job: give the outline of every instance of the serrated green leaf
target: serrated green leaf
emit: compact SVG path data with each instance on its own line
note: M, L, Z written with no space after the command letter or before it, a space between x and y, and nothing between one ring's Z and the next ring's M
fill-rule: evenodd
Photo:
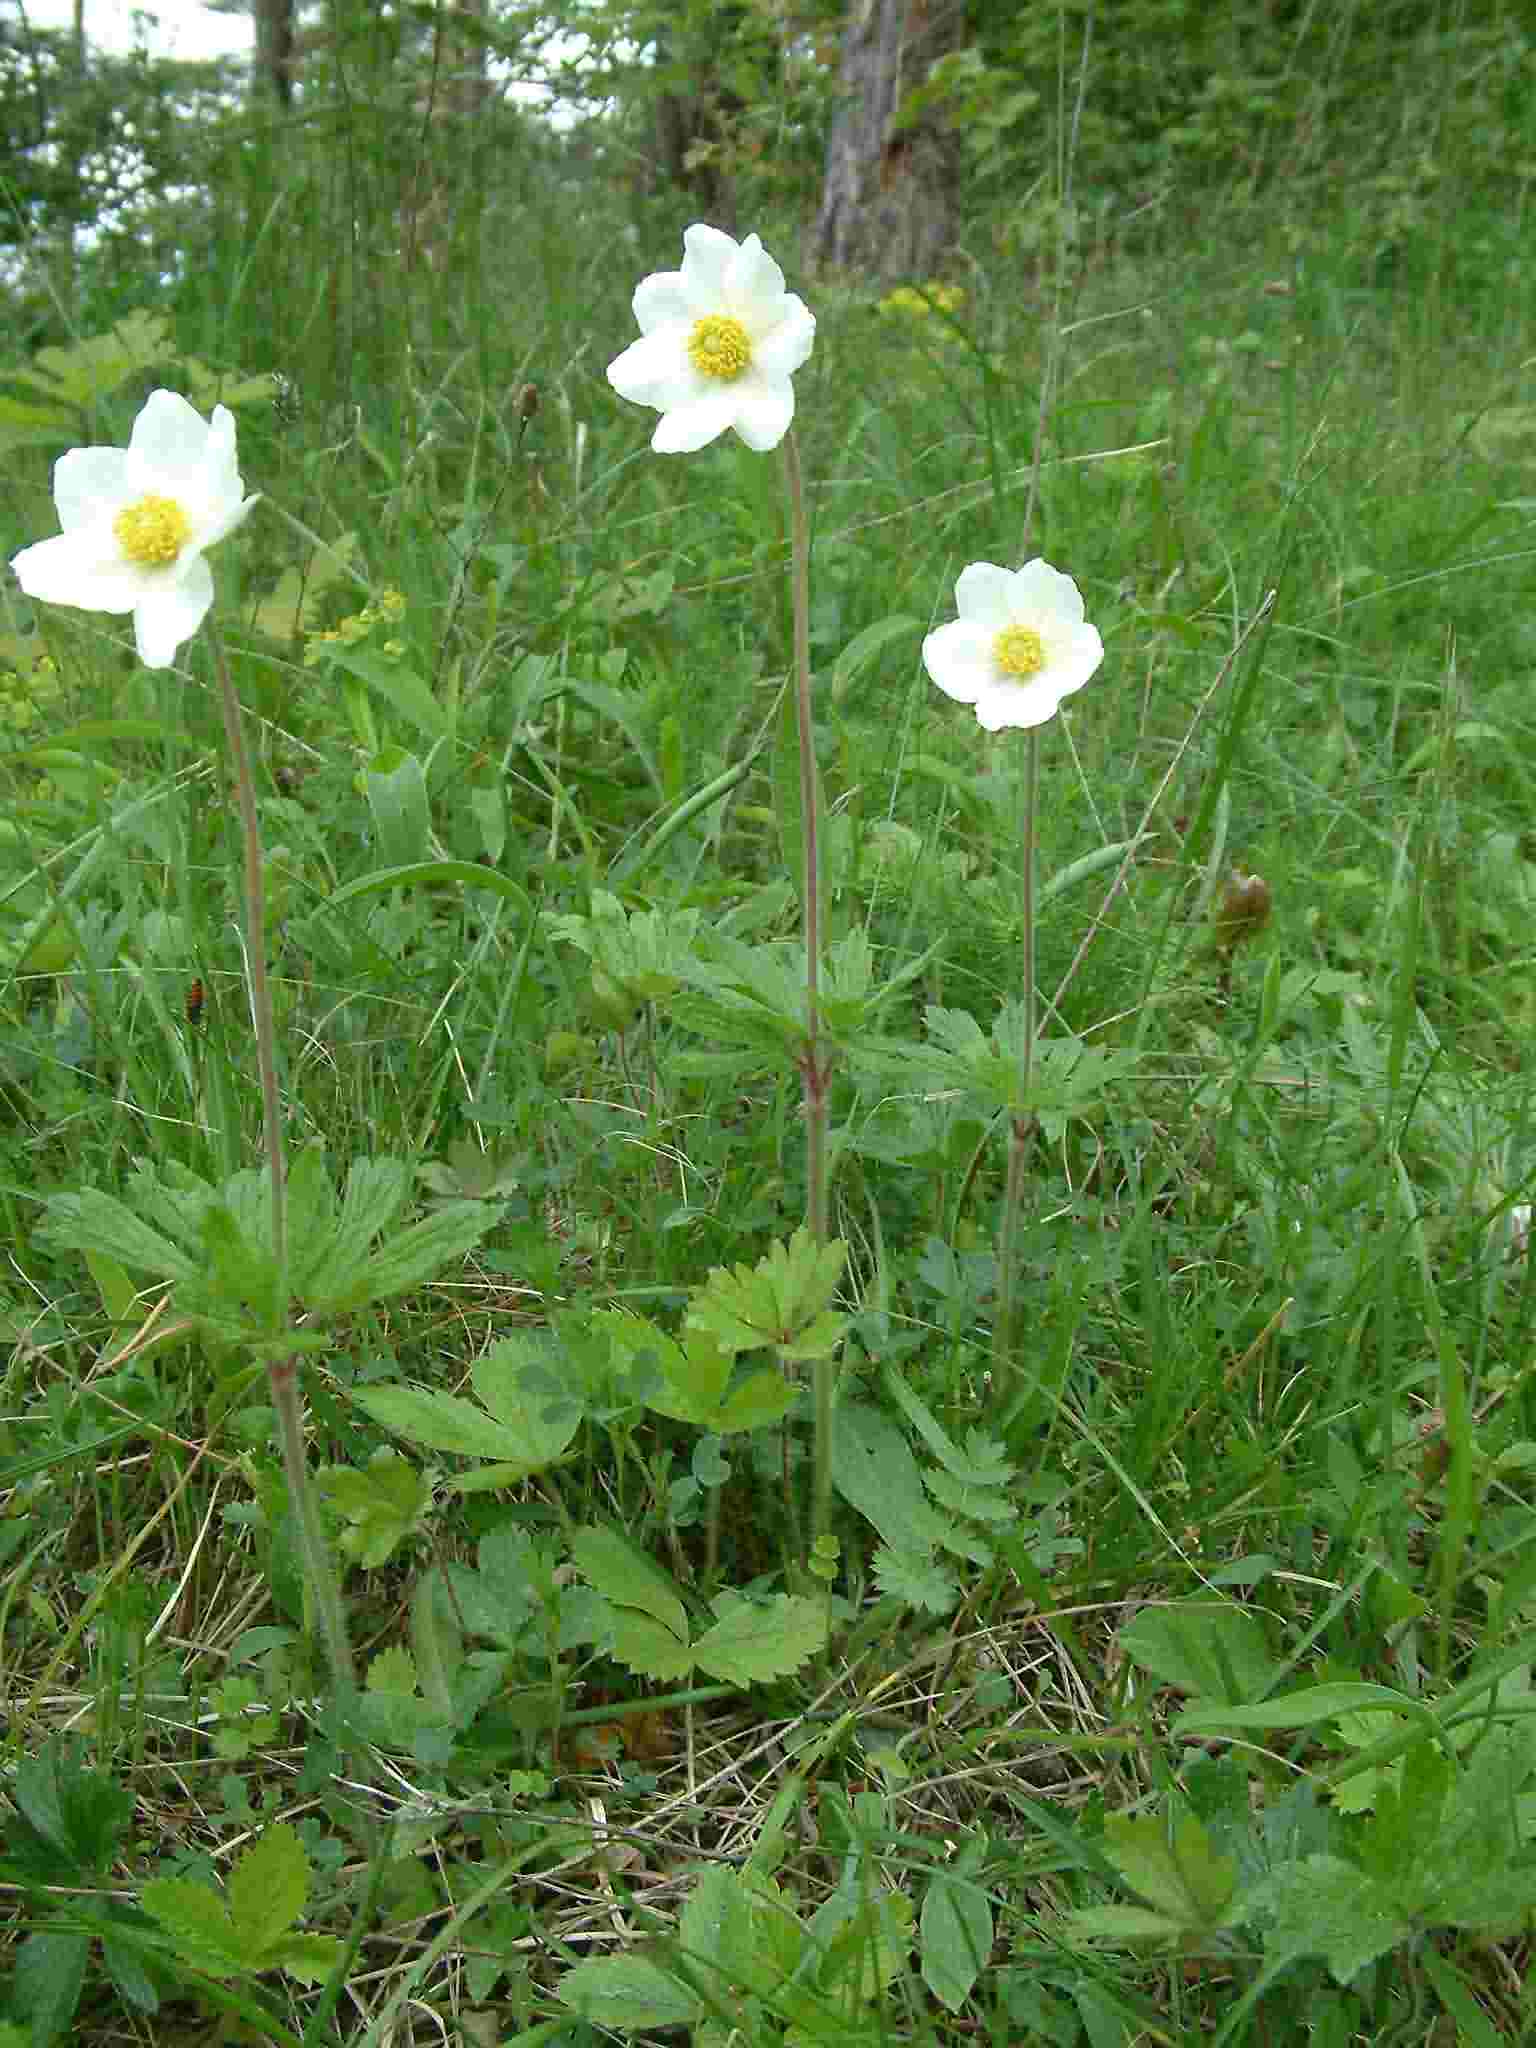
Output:
M80 1193L52 1196L47 1204L43 1234L48 1242L64 1250L98 1253L117 1262L129 1271L146 1271L161 1279L186 1282L197 1278L198 1266L172 1242L113 1197L94 1189Z
M346 1313L373 1302L383 1301L421 1285L459 1263L500 1219L501 1205L473 1202L451 1203L393 1237L387 1244L372 1251L349 1286L340 1287L313 1305L323 1313Z
M690 1327L709 1332L728 1354L772 1346L790 1359L828 1357L841 1338L845 1320L826 1313L843 1270L847 1247L838 1239L818 1248L803 1227L795 1232L788 1244L776 1243L755 1267L715 1268L694 1296L686 1319Z
M773 1368L764 1368L747 1375L729 1394L708 1419L708 1425L721 1435L747 1432L775 1424L783 1419L797 1398L797 1389Z
M46 1743L36 1756L21 1758L10 1790L23 1826L8 1829L7 1847L12 1857L44 1882L64 1883L93 1880L110 1865L133 1811L133 1795L104 1772L87 1767L77 1742L56 1738Z
M528 1384L530 1357L522 1338L501 1339L477 1359L470 1370L475 1393L498 1422L521 1439L526 1467L531 1472L554 1462L565 1451L581 1422L581 1409L574 1401L557 1402Z
M920 1924L922 1977L930 1990L950 2012L959 2012L989 1958L993 1939L993 1915L990 1901L981 1887L938 1871L930 1881L924 1899Z
M889 1545L881 1545L876 1551L872 1563L878 1589L883 1596L894 1598L920 1611L942 1614L952 1611L959 1598L959 1582L951 1570L936 1559L931 1551L902 1550Z
M370 1245L390 1227L409 1199L411 1181L408 1167L398 1159L356 1159L350 1165L338 1213L334 1216L298 1291L306 1305L318 1313L326 1313L332 1301L350 1297L363 1279Z
M1196 1599L1146 1607L1118 1632L1117 1641L1135 1664L1163 1682L1216 1701L1238 1705L1263 1699L1280 1667L1269 1651L1263 1628L1255 1616L1231 1603Z
M343 1550L371 1570L385 1563L397 1548L417 1527L431 1500L431 1486L417 1467L385 1447L374 1454L366 1468L328 1467L316 1474L321 1492L335 1504L350 1525L340 1537Z
M691 2026L697 2023L707 2011L699 1997L684 1984L641 1956L615 1956L585 1960L566 1973L556 1986L556 1995L588 2022L604 2028L631 2031Z
M267 1966L279 1968L305 1985L312 1986L322 1983L332 1972L342 1952L342 1944L337 1938L319 1934L293 1933L283 1937L270 1951Z
M227 1880L226 1895L233 1935L243 1952L251 1958L265 1958L276 1943L291 1930L302 1914L308 1895L310 1877L307 1857L299 1834L285 1822L268 1824L259 1839L236 1860Z
M1248 1896L1247 1907L1268 1916L1271 1923L1265 1930L1265 1953L1278 1959L1322 1955L1338 1983L1347 1984L1368 1964L1405 1942L1413 1931L1388 1892L1357 1867L1332 1855L1314 1855L1283 1865Z
M615 1530L598 1526L578 1527L571 1539L571 1558L582 1575L616 1607L639 1610L661 1624L676 1643L686 1644L689 1636L688 1612L672 1579L662 1568Z
M522 1463L523 1442L517 1433L496 1421L475 1403L431 1389L408 1387L361 1387L352 1389L352 1400L375 1420L420 1447L471 1457L495 1458L524 1475L538 1466Z
M224 1899L210 1887L190 1879L168 1878L152 1880L141 1891L140 1904L169 1934L186 1957L214 1975L234 1974L249 1968L251 1960L237 1939Z
M1075 1910L1063 1916L1062 1926L1072 1935L1088 1939L1102 1939L1129 1945L1152 1943L1162 1946L1176 1946L1188 1933L1185 1923L1147 1909L1128 1906L1105 1906Z
M828 1630L824 1603L801 1596L777 1595L763 1606L727 1591L713 1603L719 1620L693 1643L693 1656L702 1668L725 1681L746 1687L782 1676L794 1670L825 1646Z
M10 1986L11 2008L27 2017L31 2048L49 2048L73 2023L83 1988L90 1947L90 1937L83 1933L46 1930L29 1935L16 1951Z
M695 1654L685 1639L681 1641L659 1621L637 1609L608 1606L602 1646L608 1655L634 1673L660 1681L674 1682L685 1678L694 1668Z
M402 1644L387 1646L369 1661L364 1688L370 1692L388 1693L406 1697L413 1696L417 1690L417 1675L415 1661Z
M1106 1818L1102 1850L1128 1888L1141 1894L1161 1913L1182 1923L1191 1934L1206 1934L1220 1925L1236 1889L1237 1873L1234 1859L1216 1854L1203 1823L1193 1814L1182 1815L1171 1827L1164 1816L1116 1814Z
M159 2008L159 1994L135 1947L124 1937L102 1933L102 1960L114 1987L128 2004L141 2012L154 2014Z

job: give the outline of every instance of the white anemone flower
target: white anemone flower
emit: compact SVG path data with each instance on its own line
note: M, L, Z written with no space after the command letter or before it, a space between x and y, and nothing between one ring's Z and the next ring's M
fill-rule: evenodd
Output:
M1073 579L1036 557L1014 572L985 561L969 565L955 585L959 618L925 636L922 658L932 680L948 697L973 706L982 728L1035 727L1052 718L1063 699L1085 685L1104 659L1101 634L1085 621L1083 597Z
M686 229L682 270L648 275L635 290L633 308L642 335L608 367L608 380L622 397L661 411L651 446L658 453L696 452L730 427L749 448L762 453L777 446L790 426L795 408L791 377L810 357L816 321L799 297L786 291L784 275L754 233L741 242L702 222Z
M35 600L112 613L132 613L138 658L151 669L170 666L180 645L196 631L211 606L215 587L204 552L241 523L257 499L245 497L237 465L234 416L220 405L208 423L184 397L163 389L152 392L135 420L127 449L101 447L72 448L54 466L54 495L62 533L21 550L11 562L25 592Z

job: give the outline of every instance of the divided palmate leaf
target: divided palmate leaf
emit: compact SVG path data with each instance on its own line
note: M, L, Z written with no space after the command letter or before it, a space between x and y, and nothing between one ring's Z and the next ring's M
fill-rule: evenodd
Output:
M776 1243L755 1267L715 1268L693 1298L687 1318L690 1327L708 1332L728 1354L772 1347L785 1359L803 1361L830 1357L842 1339L846 1319L828 1313L846 1258L846 1246L838 1239L818 1248L802 1226L786 1245Z

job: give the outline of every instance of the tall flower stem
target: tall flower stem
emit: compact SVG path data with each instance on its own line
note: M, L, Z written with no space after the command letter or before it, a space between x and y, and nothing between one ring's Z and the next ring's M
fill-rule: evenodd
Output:
M790 519L794 676L800 775L806 999L806 1038L801 1060L806 1144L807 1228L817 1247L828 1238L827 1133L827 1068L821 1044L819 983L822 946L818 792L809 644L809 533L802 473L795 436L791 430L781 442ZM836 1361L819 1358L812 1367L815 1426L812 1533L813 1547L830 1532Z
M1022 1013L1018 1101L1011 1117L1004 1204L998 1240L999 1295L992 1364L992 1399L999 1408L1006 1407L1016 1374L1017 1248L1028 1147L1035 1120L1029 1107L1037 1034L1037 1000L1035 950L1036 898L1036 821L1040 741L1038 726L1027 730L1021 811L1022 873Z
M286 1319L289 1294L287 1276L286 1177L277 1071L275 1031L266 960L264 866L254 783L239 704L221 640L210 626L209 635L219 687L228 754L235 781L244 852L245 950L248 990L263 1108L264 1141L270 1185L271 1241L277 1280L278 1313ZM290 1501L293 1507L307 1579L313 1595L331 1673L344 1709L355 1691L356 1680L341 1595L309 1473L305 1445L303 1404L296 1357L270 1363L268 1373Z

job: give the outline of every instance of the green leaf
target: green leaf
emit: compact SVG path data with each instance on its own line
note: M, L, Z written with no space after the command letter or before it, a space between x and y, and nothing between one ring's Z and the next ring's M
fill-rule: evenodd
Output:
M478 1358L471 1367L471 1380L476 1394L500 1424L517 1435L523 1444L522 1459L530 1472L554 1462L565 1451L581 1422L581 1407L574 1401L552 1398L530 1386L531 1368L537 1370L543 1364L543 1354L521 1337L502 1338Z
M1074 1936L1089 1939L1101 1939L1132 1946L1149 1943L1159 1946L1176 1946L1187 1936L1188 1928L1183 1922L1144 1908L1128 1906L1104 1906L1071 1911L1063 1917L1063 1926Z
M911 1550L889 1545L880 1545L872 1561L878 1589L883 1596L898 1599L917 1610L938 1614L950 1613L958 1602L960 1591L958 1579L950 1569L935 1558L931 1550Z
M329 643L322 649L325 659L366 683L411 725L434 741L451 736L452 720L443 706L438 703L427 683L403 663L361 647L345 648Z
M188 1961L216 1976L236 1975L249 1968L249 1960L238 1941L224 1900L213 1888L190 1879L169 1878L152 1880L143 1888L140 1898L141 1907L166 1930Z
M316 1474L321 1492L334 1503L350 1525L342 1534L341 1545L346 1554L369 1569L380 1567L417 1528L431 1502L431 1486L417 1468L385 1446L374 1453L366 1469L330 1466Z
M426 1283L447 1268L456 1266L496 1223L502 1212L500 1206L473 1201L450 1204L401 1232L367 1258L352 1286L340 1288L323 1303L325 1313L346 1313L370 1303L386 1300Z
M697 1994L656 1965L639 1956L616 1956L586 1960L567 1972L556 1987L556 1995L589 2023L607 2029L634 2031L692 2026L701 2021L707 2010Z
M797 1389L773 1368L763 1368L747 1375L727 1396L706 1420L708 1426L721 1435L746 1432L773 1425L783 1419L797 1398Z
M433 860L378 871L357 878L340 888L319 907L321 912L335 910L357 898L401 889L456 883L466 888L486 890L504 897L533 920L533 906L524 889L509 876L471 861Z
M226 1894L234 1937L244 1953L253 1958L265 1958L276 1943L293 1927L303 1912L309 1889L309 1868L306 1854L297 1832L285 1822L267 1825L259 1839L238 1858L228 1877Z
M164 1280L187 1281L195 1278L199 1269L192 1259L113 1197L96 1189L78 1193L49 1197L43 1234L48 1242L61 1250L102 1254L130 1270L147 1271Z
M31 2048L47 2048L72 2025L83 1989L91 1938L83 1933L46 1930L29 1935L16 1951L10 1989L12 2010L27 2017Z
M431 820L425 773L417 756L393 745L381 749L369 762L364 777L365 794L376 827L378 855L385 866L396 867L423 862L431 855Z
M692 1671L696 1658L686 1638L680 1640L664 1624L637 1609L606 1606L607 1625L601 1643L607 1654L637 1674L668 1683L682 1680Z
M472 1402L434 1390L414 1387L355 1387L351 1399L379 1423L421 1447L471 1457L500 1459L513 1466L520 1465L525 1444L516 1431L501 1424ZM526 1471L537 1470L537 1464L526 1466Z
M925 1895L920 1922L922 1976L930 1991L951 2013L960 2011L989 1957L993 1940L993 1913L987 1894L978 1886L940 1871L931 1879Z
M1165 1683L1213 1700L1237 1705L1262 1699L1281 1667L1270 1653L1262 1626L1254 1616L1233 1604L1195 1600L1146 1607L1116 1636L1121 1648L1139 1667Z
M350 1166L338 1213L331 1217L295 1287L305 1305L318 1314L328 1313L332 1302L350 1298L364 1279L369 1246L392 1224L410 1197L411 1175L404 1162L391 1158L355 1159Z
M133 1795L104 1772L88 1768L78 1742L53 1738L34 1756L20 1759L10 1791L21 1823L8 1827L6 1846L12 1858L45 1883L91 1881L110 1866L134 1808Z
M828 1630L825 1603L802 1596L777 1595L763 1606L727 1590L712 1603L720 1619L693 1644L693 1655L701 1667L715 1676L745 1688L790 1673L825 1646Z
M279 1968L305 1985L314 1986L324 1982L334 1969L342 1953L342 1943L334 1937L307 1933L291 1933L275 1944L268 1958L267 1966Z
M710 1333L728 1354L773 1346L784 1358L799 1361L830 1357L841 1341L846 1320L826 1313L843 1271L847 1247L838 1239L818 1248L802 1226L786 1244L776 1243L755 1267L712 1268L703 1288L695 1292L687 1318L688 1326Z
M1204 1824L1194 1814L1184 1814L1170 1827L1167 1818L1153 1815L1132 1816L1120 1814L1107 1817L1102 1850L1128 1888L1141 1894L1162 1914L1181 1923L1189 1934L1205 1935L1221 1925L1236 1890L1237 1871L1234 1859L1216 1854Z
M676 1642L687 1644L689 1633L688 1613L672 1579L656 1563L612 1528L592 1526L577 1529L571 1538L571 1558L580 1572L615 1606L638 1610L656 1620Z
M140 1958L138 1950L127 1938L102 1932L102 1960L113 1986L129 2005L144 2013L153 2014L159 2009L159 1992Z
M1265 1932L1265 1954L1284 1961L1305 1955L1322 1955L1337 1981L1344 1985L1380 1956L1408 1940L1413 1929L1388 1892L1353 1865L1331 1855L1315 1855L1285 1864L1247 1896L1246 1909L1267 1915L1272 1923Z
M1367 1707L1391 1708L1400 1713L1412 1710L1427 1718L1424 1706L1401 1692L1365 1682L1343 1682L1306 1688L1273 1700L1248 1706L1190 1708L1178 1714L1171 1727L1176 1735L1231 1728L1266 1730L1303 1728Z

